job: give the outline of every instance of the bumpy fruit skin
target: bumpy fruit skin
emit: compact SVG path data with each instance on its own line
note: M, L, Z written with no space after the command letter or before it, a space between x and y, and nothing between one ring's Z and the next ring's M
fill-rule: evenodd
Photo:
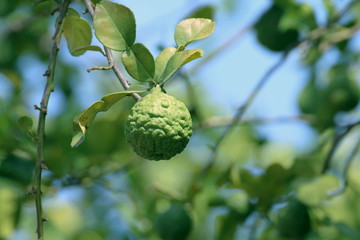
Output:
M184 150L192 134L192 123L191 116L184 103L169 95L162 92L160 87L154 87L148 94L133 106L128 117L127 117L125 129L125 135L130 145L132 145L134 151L140 156L150 160L167 160Z

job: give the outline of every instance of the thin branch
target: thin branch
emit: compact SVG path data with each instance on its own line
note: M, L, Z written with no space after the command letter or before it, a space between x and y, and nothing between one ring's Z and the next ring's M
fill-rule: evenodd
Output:
M129 88L130 86L129 82L126 79L119 68L116 64L112 53L110 49L104 46L104 47L106 54L108 60L109 66L112 66L113 71L119 80L121 84L125 90ZM92 2L90 1L92 0L85 0L85 2L87 9L89 13L92 18L94 17L94 7ZM132 95L134 99L138 101L139 100L141 99L141 96L136 93L133 93Z
M221 53L228 49L232 46L249 32L250 32L253 27L253 24L249 24L251 25L241 28L232 36L226 41L214 50L208 54L204 58L188 71L187 75L192 75L193 73L197 71L207 63L209 62L216 57Z
M88 69L87 68L87 72L90 72L94 70L109 70L113 68L113 65L108 65L110 66L94 66Z
M298 121L306 122L310 124L312 124L318 121L315 116L306 114L301 114L303 115L287 116L271 118L259 118L245 119L241 122L237 122L240 124L275 124L291 122L300 122ZM215 128L229 126L233 121L234 117L232 116L222 116L218 117L212 117L207 119L201 123L199 124L199 128L202 129Z
M355 127L359 125L360 125L360 121L356 122L347 126L343 127L344 129L343 131L339 131L336 136L329 152L324 162L323 167L321 171L321 174L323 174L329 169L331 164L331 160L332 160L337 148L344 137Z
M62 33L60 30L63 20L65 16L71 0L64 0L61 5L59 12L59 16L56 22L55 29L55 33L53 37L53 44L48 67L44 75L47 77L46 84L40 104L40 107L36 106L35 105L35 109L39 110L39 116L37 132L37 145L36 164L35 169L34 180L31 192L35 195L35 200L37 219L37 226L36 231L38 240L44 240L44 233L43 222L46 221L43 214L42 201L42 193L41 186L42 170L46 170L47 168L45 164L44 149L45 127L45 123L47 112L48 103L50 98L50 94L54 91L54 78L56 63L57 56L59 49L60 38Z
M220 146L226 137L232 130L242 119L245 113L255 98L266 83L270 78L274 72L284 64L288 56L291 51L295 46L293 46L284 52L279 60L272 66L268 69L250 94L245 103L238 108L237 112L231 122L223 133L218 139L215 144L211 155L208 163L202 171L199 177L204 177L210 170L214 164L217 156L218 150Z
M345 165L343 170L342 175L343 182L341 187L333 192L329 194L329 197L334 197L339 195L343 193L348 185L348 178L347 178L351 163L355 160L356 155L360 152L360 138L359 138L353 150L346 160L344 164Z

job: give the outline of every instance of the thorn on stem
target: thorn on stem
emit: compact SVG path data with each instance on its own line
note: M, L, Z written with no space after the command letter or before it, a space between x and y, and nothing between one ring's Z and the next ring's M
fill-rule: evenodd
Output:
M47 222L48 220L48 218L43 217L42 220L43 222Z
M47 112L47 108L42 108L35 104L34 107L35 110L39 110L41 112L46 114Z
M43 76L47 77L50 76L50 71L47 69L43 75Z
M48 169L47 165L43 162L41 162L41 169L45 170L49 170Z
M31 190L27 191L26 194L27 195L32 195L36 193L35 187L32 187Z

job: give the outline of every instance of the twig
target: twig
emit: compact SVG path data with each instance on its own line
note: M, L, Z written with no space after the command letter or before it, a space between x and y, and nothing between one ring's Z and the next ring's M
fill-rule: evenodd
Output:
M333 156L336 151L337 148L343 138L355 127L359 125L360 125L360 121L354 123L344 127L342 128L346 128L342 131L339 131L336 136L329 152L324 162L322 170L321 169L321 174L324 174L330 167Z
M245 102L245 103L240 106L230 124L223 133L218 139L215 144L211 155L208 163L202 171L199 177L204 177L214 164L216 159L219 147L226 137L231 131L242 119L246 111L249 107L259 92L263 87L268 80L272 75L286 60L288 56L291 51L295 46L293 46L284 52L279 60L265 72L264 76L260 80Z
M110 66L94 66L88 69L87 68L87 72L90 72L94 70L109 70L113 68L113 65L108 65Z
M42 196L41 184L42 170L47 169L45 164L44 149L45 127L45 123L47 111L48 104L51 92L55 91L54 90L54 78L56 63L57 56L59 49L60 38L62 33L59 29L61 28L62 22L65 16L71 0L64 0L61 5L58 19L57 19L55 27L55 33L53 37L53 44L48 67L44 75L47 77L46 84L40 104L40 107L35 105L35 109L39 110L39 116L37 132L37 145L36 164L35 169L34 180L31 192L35 195L35 200L37 219L37 226L36 231L38 240L44 240L44 233L43 222L47 220L43 217L42 201L41 194Z
M245 119L240 123L243 124L275 124L287 122L296 122L301 121L306 122L311 124L317 122L318 120L315 116L306 114L302 114L304 115L288 116L279 117L271 118L259 118ZM204 129L212 128L223 127L227 126L231 124L234 118L233 116L221 116L219 117L212 117L207 119L201 123L199 124L199 128Z
M329 194L329 197L333 197L339 195L344 192L346 188L348 185L348 181L347 177L350 166L353 160L355 160L356 155L359 153L360 149L360 138L359 138L353 150L346 160L344 164L345 165L343 170L342 175L343 182L341 187L333 192Z
M197 71L207 63L213 59L221 53L228 49L232 46L247 33L253 28L253 24L249 24L251 25L241 28L232 36L226 41L217 48L208 54L204 58L188 71L187 75L192 75L193 73Z
M114 58L110 49L104 46L104 47L106 54L108 60L109 66L112 66L113 71L119 80L124 89L128 89L130 86L129 82L126 80L118 66L115 63L115 62ZM87 9L89 13L92 18L94 17L94 11L93 2L92 4L91 0L85 0L85 2ZM141 96L136 93L133 93L132 95L134 99L138 101L139 100L141 99Z

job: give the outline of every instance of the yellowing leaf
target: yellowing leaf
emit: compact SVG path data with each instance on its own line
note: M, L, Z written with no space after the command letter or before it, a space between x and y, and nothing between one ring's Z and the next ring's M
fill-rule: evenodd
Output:
M175 32L175 39L176 43L180 50L184 49L188 44L196 40L202 39L208 36L213 32L215 28L215 24L212 20L203 18L191 18L181 21L177 26Z

